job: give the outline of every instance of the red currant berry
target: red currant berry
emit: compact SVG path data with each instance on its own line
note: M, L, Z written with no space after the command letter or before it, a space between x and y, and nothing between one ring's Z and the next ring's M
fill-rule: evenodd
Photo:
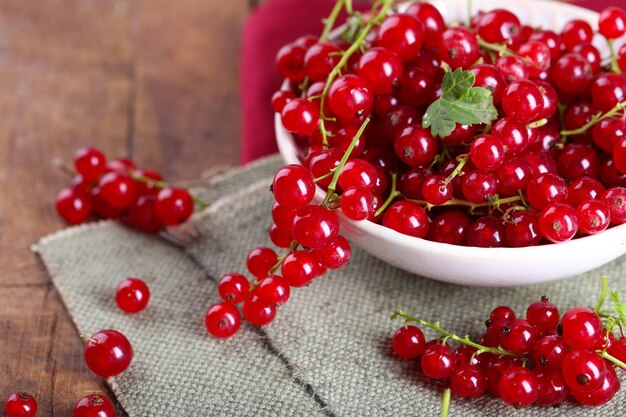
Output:
M229 273L220 278L217 286L219 294L223 300L235 304L242 302L247 296L250 289L250 285L247 279L244 275L237 273Z
M98 185L100 189L100 195L103 201L107 203L111 207L115 209L124 210L131 206L137 197L135 183L129 175L125 173L114 172L110 172L101 177Z
M142 311L148 304L150 296L150 292L148 287L142 279L134 278L128 278L120 283L116 291L115 300L119 308L126 313L132 314Z
M283 277L276 275L269 275L261 281L255 291L255 292L262 301L268 304L275 305L283 304L287 302L290 296L290 290L288 282Z
M281 270L283 276L291 287L301 287L307 285L320 275L321 271L320 261L317 255L312 252L301 250L297 250L288 254L284 259L281 265Z
M587 200L579 205L576 211L580 229L583 233L590 234L596 234L608 228L611 220L609 207L605 202L598 200Z
M446 24L439 10L431 4L421 2L411 3L405 13L416 18L420 22L422 23L425 31L424 46L427 48L436 48L442 32L446 29Z
M341 49L335 44L327 42L320 42L309 47L304 58L304 63L307 75L312 82L325 81L332 70L339 62L341 58Z
M529 305L526 312L526 320L532 325L536 327L538 331L547 334L555 333L559 322L560 315L556 306L550 302L548 297L542 296L540 301L535 302Z
M392 340L392 348L396 355L404 359L411 359L419 357L424 352L425 346L425 340L423 332L418 327L412 326L404 326L396 331Z
M462 192L465 198L472 203L476 204L480 204L490 200L496 193L497 187L497 180L493 173L480 171L481 170L473 170L462 176L461 184Z
M90 394L80 399L75 405L73 413L73 417L115 417L115 407L111 401L103 395L97 394Z
M315 184L311 173L303 167L299 165L291 164L282 167L275 173L272 186L272 190L275 198L278 203L287 208L293 208L306 206L313 199L315 192Z
M550 49L551 57L552 61L556 59L561 55L562 47L562 42L561 37L554 32L549 30L540 30L530 35L529 40L542 42L544 44Z
M527 123L537 119L541 114L543 110L543 101L542 94L536 83L526 80L512 82L504 91L502 99L502 105L505 113L523 123Z
M611 222L614 224L621 224L626 223L626 187L615 187L609 189L602 194L601 199L603 201L609 205L611 216Z
M594 81L591 88L591 92L593 104L604 113L608 112L620 103L626 101L626 79L622 74L604 73L597 77Z
M394 150L399 159L407 165L414 168L424 166L430 164L433 160L438 151L438 141L431 135L430 130L418 127L408 127L394 140Z
M501 330L502 334L501 339L502 346L509 351L518 354L525 354L530 352L537 338L537 331L535 327L526 320L518 319L514 319L504 325Z
M510 321L516 319L516 316L513 309L507 306L497 306L490 314L489 318L493 323L497 320L501 320Z
M423 208L414 202L408 201L400 201L393 204L384 211L382 223L384 226L404 234L420 238L426 237L429 226L429 220L427 215Z
M375 187L378 175L373 165L367 161L362 159L353 159L346 162L340 173L338 180L339 186L344 190L354 187L362 187L371 190Z
M136 169L132 172L134 177L142 177L149 181L144 182L140 181L135 181L135 191L137 196L152 196L156 197L161 188L157 187L156 182L162 182L163 180L162 176L157 172L147 169Z
M476 220L467 232L466 243L467 246L483 247L502 247L506 245L505 231L505 227L500 219L492 216L485 216Z
M272 96L271 101L272 108L274 112L281 113L286 104L297 97L295 95L292 91L277 90Z
M534 178L528 183L527 190L527 197L528 201L532 207L538 210L542 210L550 204L564 201L567 197L567 184L562 178L555 174L551 173L544 173Z
M499 167L504 162L504 148L499 139L492 135L486 134L476 137L470 148L470 158L472 162L479 170L488 172L493 171Z
M357 72L357 74L365 80L371 86L372 92L376 95L390 94L394 88L398 83L403 72L403 66L401 58L395 53L384 48L376 47L367 51L360 57Z
M486 363L484 368L488 383L487 388L490 394L496 397L500 397L499 384L504 371L515 367L519 367L519 361L513 358L505 356L503 357L492 356Z
M191 195L186 189L174 187L163 188L158 194L155 203L155 208L156 216L163 225L169 226L178 225L186 221L193 214L194 206L194 201Z
M566 23L566 24L562 31L561 36L563 42L566 49L570 51L577 45L583 43L591 43L593 39L593 31L590 25L586 21L574 19Z
M561 365L564 378L567 385L575 392L590 392L602 386L606 372L606 366L604 360L597 354L588 350L573 350L566 354Z
M435 217L429 227L429 230L427 238L432 241L457 245L464 245L466 235L473 222L470 216L460 210L448 210L441 213Z
M581 93L588 90L593 77L593 71L591 66L583 56L578 53L568 53L559 58L551 67L551 78L558 89L566 93Z
M594 45L590 43L577 44L573 49L573 52L577 53L584 57L586 61L590 64L593 73L596 74L600 71L601 67L601 58L600 53Z
M488 64L481 64L472 67L468 70L475 75L475 79L474 86L486 88L492 92L493 98L493 103L497 105L500 103L505 86L505 81L500 71L495 66Z
M284 77L294 81L298 81L302 79L307 75L304 66L304 59L307 48L305 46L294 43L283 46L278 52L276 57L277 67L280 74Z
M37 403L34 397L28 393L24 392L17 392L10 395L5 404L5 412L8 417L35 417L37 410Z
M338 78L332 84L328 93L327 100L329 106L332 111L340 120L346 124L352 124L369 115L373 105L373 94L367 82L362 78L356 75L349 74Z
M400 80L400 84L399 97L402 102L415 106L420 106L429 104L434 99L432 95L436 92L437 82L436 76L429 74L417 65L409 67Z
M256 278L261 279L266 277L273 266L277 264L278 260L278 256L271 248L265 247L258 247L251 250L248 255L246 260L247 268Z
M106 160L102 152L95 148L89 147L79 148L74 155L74 163L77 171L86 181L97 181L100 177L100 176L106 172Z
M248 299L245 300L243 304L243 314L247 321L258 326L262 326L270 323L275 318L276 312L276 307L272 304L267 303L253 292Z
M590 392L572 391L572 395L578 403L589 406L599 406L605 404L610 401L619 390L620 388L620 381L614 368L610 366L606 368L606 374L601 386L595 390Z
M396 14L386 18L379 27L376 43L377 45L397 53L400 58L405 62L414 61L422 47L424 39L424 28L421 22L412 16L407 14Z
M461 365L456 367L451 376L450 387L453 394L462 398L477 398L483 395L487 388L487 380L483 371L478 366L469 364L467 365Z
M439 58L449 64L453 69L460 68L468 68L478 60L480 48L475 34L469 30L463 27L456 27L447 29L443 32L439 40L438 46Z
M525 61L517 56L510 56L499 57L495 62L495 67L499 70L503 77L507 82L511 82L525 80L529 79L529 70Z
M540 244L542 240L539 224L539 215L536 213L529 210L521 210L513 213L506 220L506 229L505 231L507 244L512 247L518 247L535 246Z
M601 195L605 192L605 189L601 182L595 179L583 177L573 182L568 188L568 192L567 203L574 207L578 207L582 203L589 200L599 199Z
M97 375L101 377L106 378L120 374L128 368L133 357L133 350L131 345L127 338L120 332L113 330L103 330L92 335L87 341L84 350L84 357L89 368Z
M532 348L531 354L535 367L539 370L560 370L563 359L568 352L569 348L560 336L554 335L548 335L539 338Z
M161 222L157 216L156 211L156 197L149 195L141 195L131 206L128 211L128 219L133 226L145 233L153 233L158 231L162 226Z
M299 98L295 98L286 103L281 112L281 116L284 127L290 132L300 136L306 136L316 131L318 127L320 116L318 107L312 102L307 99Z
M312 249L320 249L329 245L337 238L339 231L339 224L335 213L321 206L315 205L310 205L297 209L292 228L294 239L304 247Z
M530 41L520 46L518 52L519 56L523 58L528 65L529 75L532 77L537 77L541 72L546 70L550 66L551 56L550 50L544 43L537 41Z
M89 215L91 211L91 199L89 195L85 194L74 188L65 188L58 193L56 200L56 209L58 214L66 221L71 224L77 224L83 222Z
M240 327L241 323L241 315L236 306L228 302L220 302L210 307L205 316L205 326L211 335L217 338L226 338L230 337L236 333Z
M340 206L343 214L350 219L358 221L368 219L373 213L373 195L369 189L362 187L350 187L341 195L340 202Z
M600 121L593 127L592 134L593 142L604 151L609 153L613 153L617 143L623 138L626 137L626 123L622 118L614 117L607 118Z
M441 175L430 175L424 180L421 191L424 198L427 202L433 205L441 205L453 198L453 187L451 183L445 183L445 176Z
M529 140L528 131L524 123L509 117L503 117L496 122L493 126L492 135L482 135L488 137L494 137L498 139L505 148L506 155L515 155L521 153L528 146ZM472 162L476 164L474 159L472 157Z
M604 8L602 11L599 18L599 31L605 38L610 40L619 38L626 34L626 11L620 7L613 6Z
M517 366L513 366L503 372L498 384L498 390L502 400L518 409L527 407L532 404L537 400L539 393L539 384L535 375L533 372L525 368Z
M333 243L323 248L316 250L315 253L318 257L320 262L325 268L336 269L340 268L348 262L351 256L351 248L349 243L341 234Z
M593 348L602 336L603 332L603 326L600 317L592 309L585 307L576 307L567 311L562 318L562 330L563 340L574 349L580 350Z
M502 9L494 9L482 15L478 23L478 33L481 38L490 43L506 43L510 45L519 44L522 35L521 24L517 16L508 10Z
M454 370L456 362L454 352L449 346L437 343L426 347L421 358L421 368L424 375L432 379L443 380L450 378Z
M572 207L566 204L560 203L554 203L545 208L540 215L539 222L541 234L547 239L555 243L563 242L572 239L578 230L578 219L576 215L576 210Z
M551 370L543 372L537 374L538 388L538 392L539 394L535 404L541 406L555 406L562 403L567 397L570 391L565 382L560 370Z

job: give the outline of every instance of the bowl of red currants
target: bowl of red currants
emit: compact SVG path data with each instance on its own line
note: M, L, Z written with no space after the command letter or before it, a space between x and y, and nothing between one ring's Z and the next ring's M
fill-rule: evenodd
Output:
M279 72L287 79L272 99L278 148L287 164L300 165L315 184L315 201L337 214L343 232L352 242L379 259L416 274L451 283L482 286L509 286L530 284L570 277L601 266L626 254L626 10L611 6L599 14L570 4L539 0L507 1L503 10L489 0L436 0L430 3L416 2L393 6L391 1L381 0L367 14L352 13L342 27L332 28L335 17L348 2L338 1L320 37L304 36L283 47L276 58ZM276 244L284 234L275 224L272 239Z

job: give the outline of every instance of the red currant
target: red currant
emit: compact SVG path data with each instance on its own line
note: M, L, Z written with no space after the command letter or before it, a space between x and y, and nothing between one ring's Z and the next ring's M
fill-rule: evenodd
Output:
M275 318L276 312L276 307L272 304L266 302L253 292L248 299L245 300L243 304L243 316L251 323L258 326L262 326L270 323Z
M194 199L186 189L174 187L163 188L158 194L155 203L155 208L156 216L163 225L170 226L178 225L186 221L193 214L194 206Z
M282 274L283 276L291 287L301 287L307 285L320 275L321 271L320 260L316 254L312 252L301 250L296 250L287 255L282 262L281 267Z
M221 302L209 307L205 316L205 326L211 335L217 338L228 338L235 334L238 330L241 324L241 315L236 306L228 302Z
M404 326L396 331L392 340L392 348L396 355L404 359L411 359L419 357L424 352L425 346L425 340L423 332L418 327L412 326Z
M242 302L247 296L250 289L250 283L244 275L237 273L229 273L220 278L217 286L219 294L224 301L230 302L236 304Z
M56 209L58 214L66 221L71 224L77 224L86 220L90 213L92 205L90 196L74 188L65 188L58 193L56 200Z
M95 148L89 147L79 148L74 155L74 162L77 172L82 175L83 178L88 181L97 181L106 170L106 160L102 152Z
M115 330L103 330L92 335L87 341L84 350L84 357L89 368L97 375L101 377L106 378L120 374L128 368L133 357L133 350L131 345L127 338L121 333Z
M603 326L600 317L592 309L585 307L576 307L567 311L562 318L562 328L563 338L566 343L574 349L580 350L593 348L602 336L603 332Z
M483 371L476 365L465 364L456 367L451 376L450 383L450 387L453 394L462 398L477 398L483 395L487 388L487 380Z
M8 417L35 417L37 410L37 403L34 397L28 393L24 392L17 392L10 395L5 404L5 412Z
M421 368L424 375L432 379L443 380L450 378L454 370L456 362L454 352L449 346L437 343L426 347L421 357Z
M137 278L128 278L120 283L116 291L115 300L119 308L126 313L132 314L142 311L148 304L150 297L150 292L148 287L145 282Z
M479 45L475 34L469 30L463 27L456 27L448 29L443 32L439 40L438 46L439 56L441 60L446 62L454 69L461 67L468 68L478 60L479 56Z
M613 6L604 8L602 11L599 18L599 31L606 39L616 39L622 37L626 32L626 11L620 7Z
M568 352L569 348L560 336L554 335L546 335L537 340L532 349L532 358L536 368L541 371L546 370L560 370L563 359Z
M400 201L393 204L384 211L382 224L386 227L407 235L422 238L427 236L429 224L429 220L427 215L423 208L414 202L406 201Z
M539 384L537 378L533 372L525 368L517 366L514 366L503 371L498 384L498 390L501 398L507 403L514 406L516 409L527 407L532 404L537 400L539 393Z
M259 279L265 278L268 274L270 269L278 263L278 256L273 249L266 247L258 247L251 250L248 255L246 261L248 269L252 275Z
M327 208L317 205L309 205L298 209L294 218L292 229L295 240L303 246L312 249L320 249L329 245L337 239L339 232L339 224L335 213Z
M288 282L283 277L276 275L269 275L261 281L255 291L255 292L262 301L268 304L274 305L283 304L287 302L290 296L290 290Z
M576 210L572 207L566 204L560 203L555 203L546 207L542 212L539 219L540 230L543 237L555 243L563 242L572 239L578 230L578 219L576 215Z
M113 171L106 174L101 178L98 185L100 189L100 195L103 201L107 203L111 207L115 209L124 210L130 207L137 197L135 183L128 174Z
M313 199L315 192L315 184L311 173L303 167L299 165L291 164L282 167L275 173L272 186L272 190L275 198L278 203L287 208L294 208L306 206Z
M606 366L604 360L597 354L591 351L585 350L573 350L566 354L561 365L564 378L567 385L575 392L590 392L602 386L606 373Z
M73 411L73 417L115 417L115 407L111 401L103 395L97 394L90 394L80 399L76 404Z
M301 136L306 136L317 130L320 118L318 107L312 102L306 99L300 98L295 98L286 103L281 112L281 116L284 127L291 132Z
M321 264L325 267L333 269L338 269L347 263L351 256L351 248L349 243L341 234L333 243L323 248L316 250L315 253L318 257Z
M535 302L529 305L526 312L526 318L529 323L537 328L538 331L546 334L550 334L556 331L560 316L558 309L554 304L550 302L548 297L542 296L540 301Z
M386 18L380 26L377 35L376 44L398 54L401 59L406 62L415 60L422 47L424 39L424 28L421 22L411 15L405 14L396 14Z

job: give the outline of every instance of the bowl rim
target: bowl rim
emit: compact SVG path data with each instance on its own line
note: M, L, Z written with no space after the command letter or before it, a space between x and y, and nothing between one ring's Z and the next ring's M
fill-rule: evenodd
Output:
M380 238L387 242L391 242L420 251L441 255L449 254L453 251L455 256L465 258L479 258L492 259L505 257L509 259L526 259L535 255L539 254L543 257L555 256L555 260L565 251L570 250L577 253L588 246L613 242L626 246L626 223L613 226L597 234L579 237L560 243L547 243L535 246L519 247L500 247L492 248L465 246L436 242L403 234L394 230L368 220L357 221L346 218L342 213L337 212L343 221L361 233ZM295 143L293 135L287 131L282 124L280 114L275 112L275 134L280 154L286 163L302 165L298 156L299 150ZM558 9L569 9L574 10L578 13L584 12L588 19L596 18L600 15L596 12L573 4L556 2L551 0L523 0L525 7L541 7L549 3ZM321 201L326 192L316 185L316 200ZM490 4L490 0L474 0L472 9L479 8L481 3ZM431 4L460 2L463 0L433 0ZM409 1L398 5L397 9L401 11L413 2ZM331 36L341 33L343 25L331 31ZM286 79L281 87L286 88L290 83ZM490 5L494 10L498 5Z

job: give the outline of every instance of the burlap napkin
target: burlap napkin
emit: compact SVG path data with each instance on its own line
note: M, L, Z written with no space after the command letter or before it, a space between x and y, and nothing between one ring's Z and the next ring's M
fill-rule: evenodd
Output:
M279 159L271 158L220 177L198 192L212 204L186 226L170 231L169 238L185 246L181 249L154 237L139 234L110 222L75 228L43 239L37 247L80 331L88 333L112 326L128 335L136 350L136 358L128 372L110 381L114 392L130 416L202 416L225 415L280 416L328 414L342 416L438 416L441 402L440 390L417 373L415 363L395 359L390 353L390 336L401 323L388 320L398 307L427 319L441 320L443 326L455 332L477 334L482 330L485 316L496 305L509 304L523 316L525 306L546 293L560 308L596 303L602 272L611 276L611 287L626 290L626 256L589 274L554 283L507 289L473 288L440 283L400 271L355 248L349 267L328 273L308 288L293 290L291 300L280 309L276 321L260 330L246 327L234 338L222 342L209 337L203 327L203 312L216 298L214 278L231 271L244 271L246 254L252 247L269 243L266 233L272 199L267 187ZM450 416L625 416L626 396L623 389L610 404L594 409L566 403L557 408L515 410L487 396L473 401L453 399ZM149 282L153 296L148 310L136 316L125 316L115 308L112 295L118 282L126 276L144 276Z

